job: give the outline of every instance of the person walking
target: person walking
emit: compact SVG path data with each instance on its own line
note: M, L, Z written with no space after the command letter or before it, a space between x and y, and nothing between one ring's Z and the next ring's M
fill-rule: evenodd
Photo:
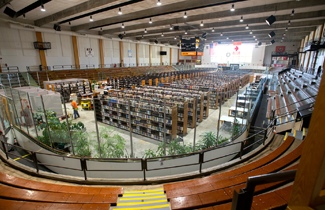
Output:
M77 115L79 119L80 117L80 116L78 112L78 108L77 103L73 100L71 103L72 107L74 111L74 118L77 119Z

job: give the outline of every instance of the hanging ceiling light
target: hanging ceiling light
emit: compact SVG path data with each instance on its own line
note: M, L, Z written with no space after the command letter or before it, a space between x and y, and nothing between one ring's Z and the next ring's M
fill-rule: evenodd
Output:
M252 30L251 29L250 34L253 34Z
M93 20L91 15L89 21L92 22Z
M200 25L201 27L204 26L203 22L202 20Z
M212 32L214 32L215 31L213 27Z
M254 40L257 41L257 39Z
M149 24L152 24L152 19L150 18L149 20Z
M143 38L144 38L143 34L142 37Z
M161 36L163 37L164 35L162 32Z
M249 29L248 23L247 26L244 28Z
M214 42L212 41L211 41L212 43Z
M184 12L184 18L187 18L187 14L188 13Z
M145 28L144 33L147 33L147 29L146 30Z
M24 13L23 15L23 19L26 19L26 17ZM69 23L70 23L70 22L69 21Z
M122 12L120 7L118 13L120 15L122 15Z
M234 40L231 41L234 42Z
M232 11L235 11L234 4L232 4L232 6L230 10L230 11L234 12Z
M125 28L124 24L123 22L121 28Z
M71 25L71 22L69 20L69 25Z
M126 35L126 32L124 30L124 35Z
M102 31L102 28L100 28L100 31Z
M295 16L294 15L295 10L293 8L291 15L291 16Z
M287 31L288 31L288 27L284 30Z
M265 20L268 25L271 26L276 20L275 16L272 15Z
M289 25L291 25L291 21L289 19L288 24Z
M243 20L243 16L241 16L240 22L241 22L245 21Z
M187 34L187 30L185 30L185 34Z
M161 4L160 0L158 0L157 5L160 6Z
M284 33L283 36L286 36L286 33Z
M253 38L256 38L256 36L253 36Z
M269 42L272 44L274 44L276 42L273 40Z
M284 39L284 37L281 38Z
M229 37L225 38L228 39L229 39Z
M284 40L279 41L282 43L283 41Z
M220 36L223 36L223 33L221 31Z
M170 23L170 30L173 30L173 27Z
M43 12L47 11L46 10L42 2L41 4L41 9L39 9Z
M272 31L267 35L271 38L274 37L276 35L274 31Z
M177 39L175 35L174 39L176 40Z

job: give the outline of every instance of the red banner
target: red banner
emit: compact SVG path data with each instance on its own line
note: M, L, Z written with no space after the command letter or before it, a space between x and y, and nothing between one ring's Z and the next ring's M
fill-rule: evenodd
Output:
M285 52L285 46L276 46L276 52Z
M197 58L197 56L192 56L191 58L194 60L198 59Z
M241 42L233 42L233 45L241 45L243 43Z

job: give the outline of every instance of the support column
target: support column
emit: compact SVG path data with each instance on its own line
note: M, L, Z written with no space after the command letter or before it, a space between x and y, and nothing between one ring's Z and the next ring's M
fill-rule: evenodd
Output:
M120 49L119 47L120 53L120 61L121 67L124 67L124 54L123 47L123 43L121 40L119 43Z
M324 24L322 24L318 39L320 42L324 28ZM315 68L315 66L317 61L318 51L316 51L316 54L313 66L312 68L316 69ZM1 70L1 66L0 68Z
M46 60L45 51L43 50L39 50L40 58L42 67L47 71L47 64ZM36 32L37 41L39 42L43 42L42 35L42 33L40 32Z
M149 66L152 66L152 45L149 45Z
M136 47L136 66L139 66L139 45L137 42Z
M73 44L74 55L75 65L78 70L80 66L79 57L78 49L77 38L76 36L72 36L72 40Z
M103 68L104 68L104 59L103 44L103 40L101 39L99 39L99 43L100 55L100 67Z
M304 64L306 55L308 52L304 53L303 57L302 68L304 68ZM309 39L309 35L307 35L307 40L305 37L305 41L306 39L308 43ZM305 44L305 43L304 42L304 44Z
M172 65L172 48L170 48L170 65Z
M179 58L180 50L178 48L177 61L179 64Z
M164 56L160 55L160 65L163 65L163 57ZM161 51L163 51L163 47L161 45L160 50Z
M321 122L322 122L325 116L325 111L323 107L325 106L325 97L317 97L310 123L308 130L308 134L302 144L304 144L302 149L301 156L297 172L296 174L287 209L291 209L295 210L302 209L311 209L305 207L314 207L319 205L323 203L325 198L325 190L322 191L322 187L324 183L325 175L325 143L323 134L324 126ZM322 96L325 94L325 80L324 82L325 75L323 75L319 89L319 95Z
M309 62L310 64L310 59L312 52L309 52L309 54L307 64L307 71L308 73ZM315 35L316 31L316 29L313 34L312 40L314 40Z

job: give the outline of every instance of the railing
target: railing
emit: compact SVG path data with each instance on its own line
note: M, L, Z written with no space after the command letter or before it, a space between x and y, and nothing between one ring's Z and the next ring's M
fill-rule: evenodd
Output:
M233 201L231 210L250 210L252 206L254 192L257 185L268 184L268 183L284 181L293 180L295 177L297 170L289 170L291 171L280 172L263 175L255 176L247 178L246 187L238 192L235 189L234 192Z
M5 73L6 70L8 73L19 72L20 72L19 69L19 67L17 66L1 66L2 72L3 73Z

